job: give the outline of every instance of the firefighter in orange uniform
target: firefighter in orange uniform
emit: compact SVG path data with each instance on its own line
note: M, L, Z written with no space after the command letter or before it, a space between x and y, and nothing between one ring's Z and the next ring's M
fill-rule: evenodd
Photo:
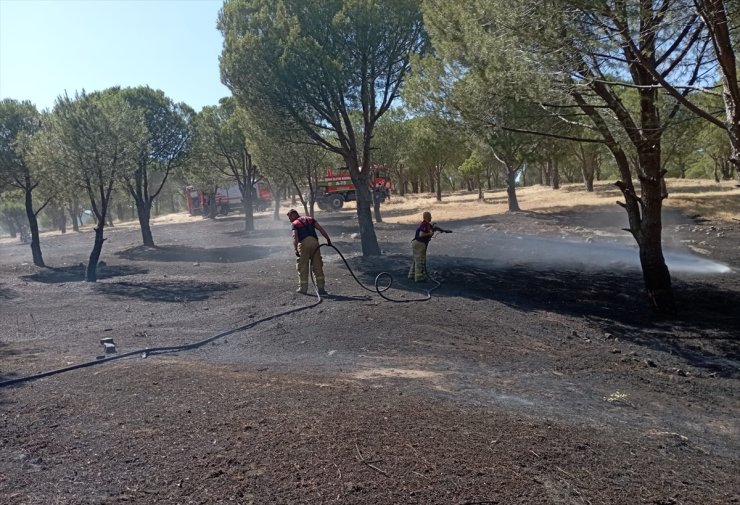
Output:
M287 215L291 223L293 245L297 259L296 267L299 275L299 287L296 293L307 294L309 267L312 269L319 294L323 295L327 294L325 290L325 278L323 270L323 262L319 247L318 237L315 230L318 230L326 240L327 245L331 245L330 237L323 227L314 219L310 216L301 217L295 209L291 209Z
M434 233L433 226L431 222L432 216L430 212L427 211L423 213L423 220L416 229L415 236L412 242L413 261L410 269L408 273L408 278L413 279L417 282L424 282L428 280L426 269L427 246Z

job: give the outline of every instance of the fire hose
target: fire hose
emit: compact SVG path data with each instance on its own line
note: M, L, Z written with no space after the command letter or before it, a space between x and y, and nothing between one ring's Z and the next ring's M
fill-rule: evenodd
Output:
M244 331L264 322L280 317L310 309L321 303L321 299L317 303L293 309L257 320L253 321L246 325L226 331L192 343L175 346L171 346L141 349L109 357L105 357L80 363L66 367L52 370L31 375L7 380L0 383L0 388L34 380L39 379L66 372L138 355L144 358L152 355L170 353L195 349L218 339L237 333Z
M396 303L405 303L427 301L432 298L431 293L435 290L442 284L427 272L425 272L427 276L434 286L426 290L425 296L421 298L403 299L393 299L384 294L393 284L393 276L387 272L381 272L375 277L372 289L367 286L360 281L339 249L332 244L325 243L320 245L317 251L322 247L330 247L335 250L342 260L353 278L363 289L377 294L385 300ZM433 235L429 239L434 238L436 233L452 233L452 231L444 229L436 225L432 225ZM320 295L317 288L316 295L321 299ZM381 280L387 280L387 283L381 283ZM316 285L312 275L312 280Z
M125 358L140 355L143 359L153 355L185 351L195 349L218 339L247 330L259 324L287 315L310 309L321 303L323 298L316 290L318 301L313 304L293 309L257 320L243 326L226 331L192 343L175 346L169 346L141 349L109 357L104 357L61 368L38 373L27 376L19 377L0 382L0 388L6 387L55 375L62 373L93 366ZM422 298L397 300L388 297L382 293L389 289L393 282L393 278L389 272L382 272L377 275L374 282L374 289L367 287L359 280L338 248L329 244L321 244L317 251L322 247L329 246L337 252L355 281L364 289L377 294L388 301L400 303L431 300L431 292L438 288L441 283L427 274L435 286L426 291L426 297ZM388 278L388 285L380 286L380 279ZM435 232L450 233L450 231L436 227Z

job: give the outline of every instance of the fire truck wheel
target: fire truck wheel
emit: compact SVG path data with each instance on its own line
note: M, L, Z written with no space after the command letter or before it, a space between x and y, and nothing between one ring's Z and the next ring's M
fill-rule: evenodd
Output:
M329 205L332 210L339 210L343 207L344 201L344 200L340 195L335 195L329 198Z

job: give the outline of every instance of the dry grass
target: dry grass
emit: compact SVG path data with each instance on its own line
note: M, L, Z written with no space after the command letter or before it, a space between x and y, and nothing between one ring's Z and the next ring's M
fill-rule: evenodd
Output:
M418 221L420 212L427 209L433 214L437 213L446 220L452 220L506 213L508 209L506 190L485 191L483 202L477 199L477 192L460 191L443 194L442 202L437 202L433 194L408 195L404 197L393 196L382 208L393 216L383 219L386 221L406 224ZM706 218L727 220L740 219L740 190L734 181L725 181L720 183L704 180L668 179L669 198L664 201L665 207L685 209L689 214L699 214ZM596 182L593 193L586 192L582 184L565 184L558 190L553 190L548 187L539 185L516 189L520 209L541 212L554 212L567 208L576 206L580 207L614 205L616 201L624 201L621 193L612 182Z
M434 193L412 194L402 197L395 195L383 205L384 221L409 225L418 221L423 210L428 210L446 220L457 220L505 213L508 209L507 195L504 189L485 192L483 201L477 200L477 191L469 192L465 191L445 192L441 202L437 202ZM690 214L700 215L708 219L731 220L740 220L740 190L735 181L725 181L718 183L710 180L692 179L667 179L669 198L664 201L666 207L683 209ZM594 184L594 193L586 192L582 184L565 184L557 191L541 185L518 188L517 195L521 210L542 212L556 212L565 208L611 205L624 198L612 182L601 181ZM202 220L202 216L191 216L186 211L159 216L152 219L152 225L177 223ZM138 221L116 222L115 226L123 228L138 228ZM2 237L0 244L14 242L18 240ZM42 236L59 234L59 231L47 231ZM354 202L348 202L345 208L354 209Z

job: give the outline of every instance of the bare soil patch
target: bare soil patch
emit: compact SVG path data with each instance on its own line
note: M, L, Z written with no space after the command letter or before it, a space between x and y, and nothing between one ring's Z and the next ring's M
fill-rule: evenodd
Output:
M92 245L91 232L46 235L42 243L49 269L33 268L27 246L0 243L0 381L87 362L104 353L99 339L113 337L119 352L134 355L0 389L0 504L172 503L332 503L375 504L572 503L722 504L739 502L740 336L740 222L673 208L666 210L666 254L674 279L679 310L671 316L654 315L646 306L634 247L623 231L624 212L607 200L570 206L531 203L547 199L533 190L525 213L498 212L497 202L467 203L476 195L458 194L443 203L392 198L376 231L384 253L380 258L361 258L353 210L317 215L358 276L369 287L381 270L394 276L390 303L357 285L335 252L323 248L330 295L323 300L295 294L295 268L285 223L258 215L256 231L245 236L238 214L214 221L180 216L153 225L156 248L143 248L135 226L117 226L108 233L99 283L82 283L82 266ZM406 280L413 224L423 206L455 233L433 239L428 266L441 286L423 303L426 288ZM204 342L188 350L146 354L135 351Z

